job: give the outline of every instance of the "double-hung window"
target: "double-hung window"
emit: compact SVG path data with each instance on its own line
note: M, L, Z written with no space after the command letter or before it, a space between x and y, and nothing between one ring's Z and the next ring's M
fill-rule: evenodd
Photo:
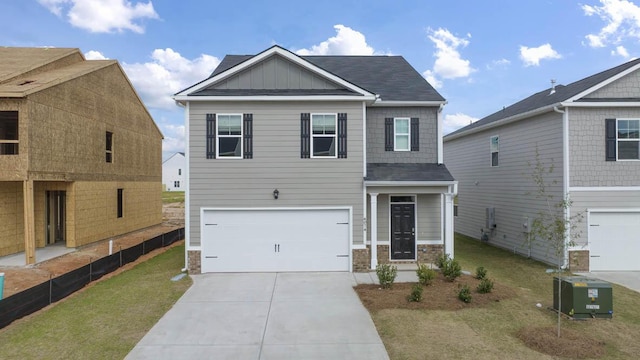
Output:
M394 118L394 151L410 151L410 137L411 136L410 129L410 118Z
M490 139L490 144L491 166L496 168L499 164L499 136L492 136Z
M225 158L242 159L242 114L217 114L217 127L216 132L218 148L217 153L217 158Z
M311 150L312 158L321 157L336 158L337 116L336 114L311 114L311 123L312 133Z
M636 119L617 119L617 160L640 160L640 120Z
M0 111L0 155L17 155L19 142L18 133L18 111Z

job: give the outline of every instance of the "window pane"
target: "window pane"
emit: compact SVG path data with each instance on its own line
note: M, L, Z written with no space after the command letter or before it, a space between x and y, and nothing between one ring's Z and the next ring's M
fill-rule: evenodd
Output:
M241 149L240 147L241 141L240 137L220 137L219 140L219 157L241 157Z
M637 139L639 139L640 127L640 120L629 120L629 127L628 138Z
M328 114L324 115L320 114L313 114L312 117L312 130L313 134L330 134L332 135L336 133L336 119L335 115Z
M18 144L13 143L7 144L9 143L0 143L0 155L17 155L18 153Z
M241 135L241 129L242 121L240 115L218 115L218 135Z
M335 156L335 137L313 137L313 157L330 156Z
M618 141L618 159L640 159L639 154L639 149L640 141Z
M18 111L0 111L0 140L18 140Z
M409 120L407 119L397 119L395 122L395 130L396 134L408 134L409 132Z
M490 150L493 154L493 152L498 152L499 150L499 137L497 136L493 136L495 137L491 137L490 142Z
M499 165L498 161L499 159L498 152L495 152L491 154L491 166L497 166Z
M396 135L395 149L398 150L408 150L409 148L409 136L407 135Z

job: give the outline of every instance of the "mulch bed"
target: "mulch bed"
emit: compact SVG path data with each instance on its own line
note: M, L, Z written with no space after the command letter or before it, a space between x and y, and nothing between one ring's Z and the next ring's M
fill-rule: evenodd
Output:
M539 352L555 356L581 359L588 358L602 358L605 354L605 343L589 337L572 329L561 328L561 337L557 336L557 327L524 327L515 335L530 348Z

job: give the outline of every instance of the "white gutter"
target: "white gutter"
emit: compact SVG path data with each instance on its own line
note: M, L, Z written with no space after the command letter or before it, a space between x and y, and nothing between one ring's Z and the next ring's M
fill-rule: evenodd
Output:
M561 110L556 106L554 106L553 110L558 113L562 114L563 116L563 169L562 195L564 201L570 197L569 190L570 181L569 180L570 173L569 168L569 109ZM562 268L567 268L569 264L568 246L564 246L564 251ZM565 244L569 244L571 237L571 232L570 225L565 234ZM565 208L564 212L565 224L570 220L570 208Z
M565 107L640 107L640 102L636 101L632 101L626 102L622 101L604 102L597 102L599 101L591 102L562 102L558 105Z
M374 103L370 106L395 106L399 107L418 106L437 106L446 105L448 101L389 101L379 100Z
M176 101L375 101L376 99L374 95L364 95L366 96L358 95L353 96L347 95L320 95L278 96L261 95L251 96L205 96L183 95L178 95L171 97Z
M364 183L367 186L450 186L452 185L457 186L458 181L397 181L369 181L365 180Z

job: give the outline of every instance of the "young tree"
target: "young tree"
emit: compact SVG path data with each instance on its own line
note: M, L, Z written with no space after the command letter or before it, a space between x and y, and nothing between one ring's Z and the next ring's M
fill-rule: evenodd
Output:
M543 209L538 212L533 220L529 235L530 241L540 243L554 258L557 265L558 283L558 302L557 337L561 336L561 306L562 302L561 293L562 274L565 257L565 252L567 248L575 245L575 241L580 235L577 228L583 217L583 213L579 212L568 216L572 202L565 193L559 200L551 191L557 184L556 180L549 181L547 178L553 174L554 168L553 159L547 168L542 161L536 145L535 154L535 163L528 162L532 172L531 176L536 188L535 193L536 198L542 200L544 204Z

